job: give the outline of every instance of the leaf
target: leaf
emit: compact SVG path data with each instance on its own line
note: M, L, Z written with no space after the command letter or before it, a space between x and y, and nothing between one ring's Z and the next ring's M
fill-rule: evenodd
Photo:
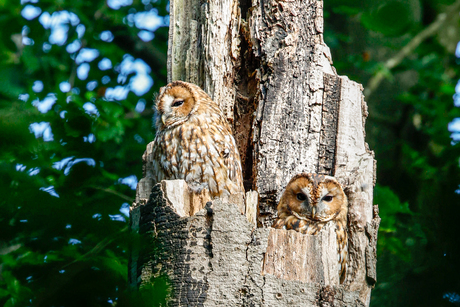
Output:
M8 290L0 288L0 299L7 297L9 294L10 296L10 292Z
M4 307L12 307L17 306L17 302L18 300L16 298L12 297L8 299L4 305Z
M111 173L105 170L106 169L101 169L101 172L103 176L113 181L117 181L119 178L120 177L116 174Z
M357 7L353 7L345 5L341 5L339 6L333 7L333 11L336 13L341 14L351 15L350 16L356 15L362 12L362 8Z
M20 288L20 282L8 271L2 273L4 281L5 280L7 287L8 292L12 294L11 295L15 296L19 294Z
M412 26L416 22L420 19L419 13L417 9L420 5L417 0L410 1L396 0L385 0L383 1L375 2L372 8L363 14L361 20L364 26L369 29L383 34L387 36L400 36L407 32Z
M26 69L28 69L30 73L35 73L40 67L40 63L36 55L32 46L27 46L23 49L23 53L21 59L25 65Z
M108 257L102 257L102 262L104 266L114 273L115 273L123 278L123 280L127 281L128 279L127 262L125 261L120 261L121 259L114 254L111 250L106 250L105 252L107 256Z

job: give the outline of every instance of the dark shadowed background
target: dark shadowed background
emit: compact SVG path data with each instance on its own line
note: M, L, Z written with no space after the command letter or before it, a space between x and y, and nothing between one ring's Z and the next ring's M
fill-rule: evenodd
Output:
M16 1L0 0L0 306L149 306L162 304L168 289L163 279L157 279L149 290L138 292L128 292L127 271L129 242L137 238L128 232L129 206L134 198L136 184L142 173L141 155L155 134L152 128L152 96L166 81L166 59L168 24L168 2L164 0L112 0L102 1L26 0ZM460 155L460 25L460 0L370 0L365 2L346 0L325 0L325 41L331 49L338 73L363 84L369 109L367 124L367 142L375 152L378 163L375 203L380 205L381 224L378 245L378 282L372 294L371 306L460 306L460 195L459 159Z

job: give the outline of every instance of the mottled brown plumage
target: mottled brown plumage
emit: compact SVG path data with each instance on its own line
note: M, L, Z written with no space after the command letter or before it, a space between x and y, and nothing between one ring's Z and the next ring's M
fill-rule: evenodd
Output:
M212 197L220 197L239 192L244 192L240 158L231 129L219 107L202 89L193 84L180 81L175 81L162 88L156 102L157 117L156 124L157 133L154 141L149 144L143 158L146 163L152 163L145 168L149 173L144 175L152 178L156 183L164 179L184 179L192 189L208 188Z
M347 250L347 219L348 205L347 198L340 185L334 177L315 174L302 173L293 177L288 184L282 196L278 205L278 218L274 223L272 227L282 229L292 229L305 234L315 235L328 223L334 223L336 227L340 281L343 282L346 274Z

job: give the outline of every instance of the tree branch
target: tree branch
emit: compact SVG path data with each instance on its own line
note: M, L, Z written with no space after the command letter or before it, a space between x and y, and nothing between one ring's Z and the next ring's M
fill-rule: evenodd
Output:
M386 69L378 71L369 81L365 89L364 94L367 99L378 87L383 80L385 76L385 71L390 70L397 66L409 55L424 41L431 36L437 33L454 15L458 14L460 7L460 0L457 0L454 4L448 7L444 12L439 14L434 22L418 34L405 46L394 56L386 61L384 65Z
M89 251L83 255L79 257L73 261L61 267L63 268L60 269L64 269L71 265L80 261L88 259L98 254L103 250L111 243L121 234L127 231L128 231L128 226L126 226L113 235L110 236L105 238L100 242L97 244Z
M107 193L113 194L125 200L130 203L134 202L133 201L133 198L131 198L123 194L113 190L107 188L103 188L96 186L88 186L91 188L103 191Z

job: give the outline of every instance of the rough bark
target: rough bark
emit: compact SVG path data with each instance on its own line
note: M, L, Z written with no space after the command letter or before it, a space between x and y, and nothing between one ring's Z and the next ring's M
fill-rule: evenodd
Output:
M234 72L235 62L239 56L239 33L240 23L238 1L232 0L224 0L204 2L193 0L170 1L170 24L168 56L168 82L179 80L187 81L201 86L214 100L218 102L230 122L233 123L233 111L236 92L234 84Z
M375 160L365 141L364 123L367 116L367 106L363 99L362 86L335 72L329 50L323 41L322 0L289 0L283 1L255 0L249 1L213 0L205 3L195 0L173 0L171 4L170 29L168 56L168 82L179 79L201 85L221 107L232 125L242 159L246 189L258 192L247 192L244 203L240 197L215 201L205 206L208 195L193 195L183 182L163 182L157 185L148 177L141 179L131 214L132 228L151 240L149 245L133 249L130 265L130 284L136 287L148 282L153 277L163 274L169 277L174 291L171 297L171 306L199 305L242 306L369 306L371 290L376 281L376 240L379 221L377 207L372 205L372 192L375 179ZM335 230L327 226L316 236L303 235L292 231L270 229L271 224L276 217L276 206L289 179L300 172L312 172L335 176L344 187L349 200L348 229L349 256L347 276L343 284L339 284L332 255L336 256Z

